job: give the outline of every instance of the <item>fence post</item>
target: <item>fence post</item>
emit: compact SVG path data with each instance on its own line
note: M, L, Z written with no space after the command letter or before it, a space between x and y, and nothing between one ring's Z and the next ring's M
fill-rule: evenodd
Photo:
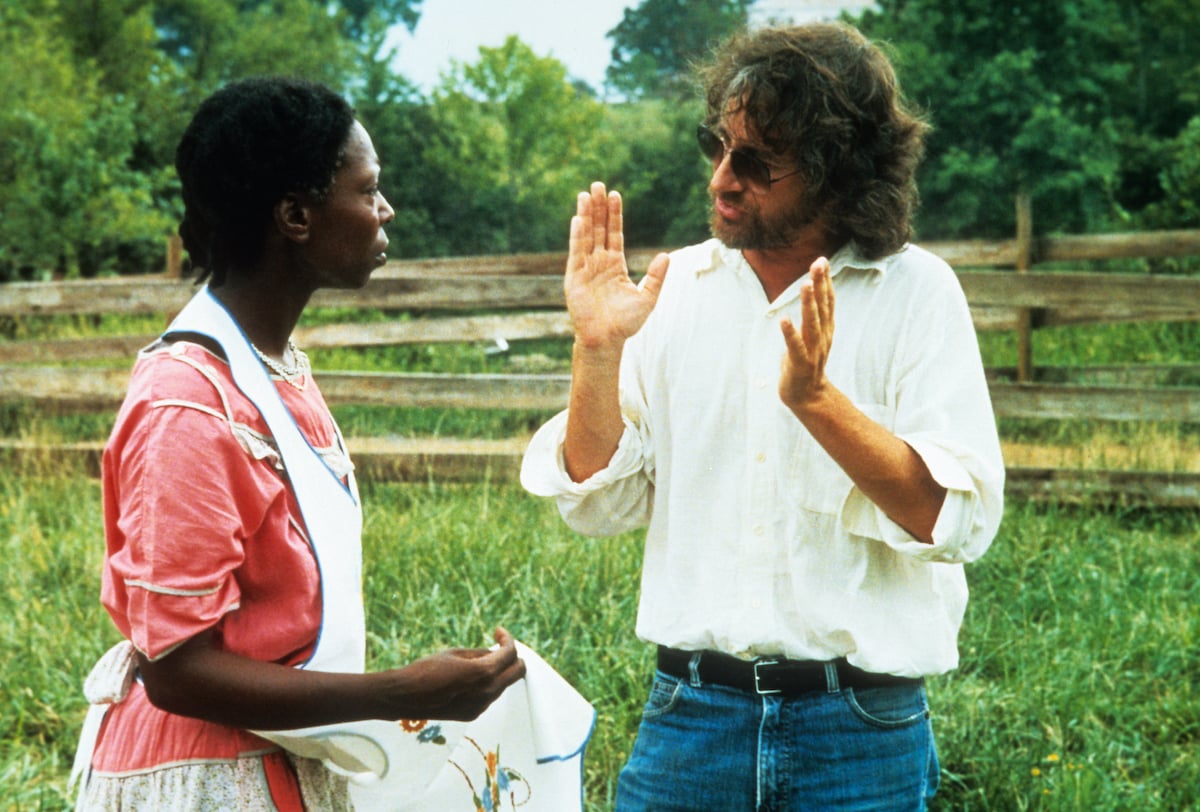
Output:
M1031 197L1026 190L1020 190L1016 197L1016 239L1017 243L1016 262L1016 273L1023 274L1029 271L1033 260L1032 215ZM1023 383L1033 381L1033 364L1032 331L1033 317L1032 308L1023 307L1018 310L1017 319L1018 342L1017 381Z
M182 240L178 234L173 234L168 237L167 243L165 277L179 279L182 274L183 248Z

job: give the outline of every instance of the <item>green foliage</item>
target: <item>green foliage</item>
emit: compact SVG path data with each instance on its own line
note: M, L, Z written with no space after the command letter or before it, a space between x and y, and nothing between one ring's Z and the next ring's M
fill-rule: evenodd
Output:
M354 63L353 57L360 41L346 38L340 26L341 19L334 9L311 0L275 0L252 2L233 0L162 0L157 7L156 23L163 38L162 47L184 74L195 95L201 96L232 79L259 74L295 75L328 83L336 87L342 86Z
M515 38L451 69L428 98L395 72L384 46L390 25L414 26L421 5L418 0L8 0L0 9L0 280L157 271L180 212L172 162L178 137L199 100L226 81L255 73L293 73L326 82L348 94L374 138L383 164L383 189L399 215L390 230L393 256L414 257L562 250L576 192L597 178L624 193L630 247L677 246L706 237L706 173L692 142L698 101L688 89L691 62L746 21L752 0L642 0L608 34L614 46L607 87L627 100L602 106L589 89L573 85L559 61L538 55ZM1014 227L1013 196L1021 188L1033 194L1039 232L1195 227L1200 196L1200 64L1188 32L1200 29L1200 6L1190 0L1036 0L1015 5L995 0L886 0L859 21L868 34L891 44L906 93L926 109L935 127L919 179L924 201L917 223L921 239L1010 236ZM1188 269L1188 261L1156 262L1154 271Z
M708 210L707 185L709 167L701 157L695 141L695 129L703 114L699 102L680 103L649 99L636 103L610 106L604 135L606 142L603 151L608 157L608 173L604 175L610 186L622 192L625 215L625 241L629 247L678 247L706 239L708 235L706 215Z
M934 126L926 163L919 177L924 202L919 222L924 237L997 236L1012 234L1014 215L1011 201L1019 189L1033 194L1039 231L1087 232L1105 228L1168 194L1156 179L1166 146L1198 110L1194 89L1198 59L1180 40L1181 31L1200 26L1200 6L1181 2L1132 3L1121 0L1037 0L1016 5L998 0L885 0L878 11L865 11L859 23L868 35L891 43L906 94L926 110Z
M429 220L445 244L446 252L455 254L545 251L563 246L576 193L586 187L598 165L596 131L603 119L603 107L594 99L581 93L568 81L565 67L554 58L540 57L514 36L498 48L480 48L478 62L454 65L434 93L430 110L433 132L425 136L420 155L436 182L421 189Z
M1200 228L1200 116L1196 116L1166 147L1159 175L1159 181L1164 193L1163 199L1150 205L1142 212L1142 221L1151 228Z
M1200 616L1194 610L1198 586L1188 575L1198 564L1193 537L1196 513L1104 513L1097 510L1011 506L991 553L969 571L973 591L960 644L964 661L958 671L933 683L932 695L944 772L937 809L1028 810L1193 810L1200 772L1195 733L1200 719L1195 691L1196 645Z
M171 220L159 201L171 184L164 171L136 172L130 165L137 142L132 100L107 94L91 62L80 64L61 58L70 46L56 26L57 17L36 15L14 5L0 11L0 73L7 78L0 88L0 139L6 145L0 156L0 279L40 276L49 268L71 275L146 269L144 253L148 245L160 250ZM144 33L145 20L136 16L121 30ZM135 261L122 268L122 250Z
M635 8L626 8L620 23L606 35L613 41L612 61L606 73L608 86L629 98L656 97L682 98L690 95L689 73L692 62L705 58L712 46L747 24L749 9L756 0L644 0Z

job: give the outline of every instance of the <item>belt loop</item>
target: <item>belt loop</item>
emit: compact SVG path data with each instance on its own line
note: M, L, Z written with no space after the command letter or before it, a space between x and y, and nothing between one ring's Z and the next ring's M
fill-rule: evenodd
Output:
M689 660L688 669L690 680L690 686L694 688L700 688L702 684L699 673L699 668L702 652L696 651L691 656Z
M841 689L838 671L838 665L837 661L829 661L824 664L825 673L828 693L838 693Z

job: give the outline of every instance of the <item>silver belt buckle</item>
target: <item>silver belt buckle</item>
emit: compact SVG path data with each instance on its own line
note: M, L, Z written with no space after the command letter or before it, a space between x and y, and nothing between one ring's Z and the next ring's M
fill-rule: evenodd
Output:
M771 695L783 693L781 688L767 689L762 689L760 681L761 676L759 670L760 666L770 666L777 665L780 661L772 659L763 659L754 661L754 669L755 689L757 694L762 695Z

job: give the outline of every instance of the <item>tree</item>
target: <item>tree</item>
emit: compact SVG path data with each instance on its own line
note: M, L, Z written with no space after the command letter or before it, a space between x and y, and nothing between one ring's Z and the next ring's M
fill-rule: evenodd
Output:
M1165 145L1197 111L1194 91L1190 102L1185 87L1194 87L1196 58L1188 53L1179 33L1200 26L1200 6L1172 0L1022 0L881 0L879 12L866 11L857 22L870 37L892 44L903 88L927 111L934 127L919 180L924 200L918 223L927 236L997 236L1013 232L1013 197L1020 189L1034 195L1038 230L1088 231L1102 228L1164 193L1157 179Z
M160 200L171 184L163 171L137 172L129 167L137 139L130 101L104 92L98 72L76 64L53 19L36 12L46 11L45 5L35 10L11 5L0 11L0 73L7 78L0 89L0 215L0 279L41 277L50 268L72 275L120 269L123 256L141 265L149 251L160 256L170 217ZM130 23L125 30L146 33L146 27ZM136 35L129 33L126 44L136 45Z
M421 190L435 229L451 241L443 248L454 254L550 250L562 246L577 191L587 187L599 160L593 145L604 112L599 102L579 92L568 80L565 66L552 57L540 57L516 37L510 37L499 48L480 47L478 62L454 65L434 92L431 109L434 128L421 153L438 182Z
M164 239L178 221L178 195L172 166L176 141L201 98L228 80L259 73L293 74L322 81L349 94L364 85L362 77L375 67L383 30L398 20L413 25L420 0L388 0L382 3L315 0L6 0L0 7L0 130L0 279L43 276L48 271L89 275L112 270L155 269L161 265Z
M631 247L670 248L700 241L708 237L707 215L708 207L707 184L711 168L701 156L696 144L695 130L703 111L700 102L677 103L660 100L645 100L609 107L603 152L609 159L609 185L622 193L624 203L626 244Z
M705 58L711 47L748 23L749 10L756 0L643 0L637 7L625 9L622 21L606 35L613 41L612 61L606 72L607 84L618 93L631 98L647 96L678 98L690 94L688 78L692 61Z
M371 134L381 161L380 188L398 214L395 223L389 230L392 256L413 257L444 255L451 251L432 221L431 201L440 200L449 184L440 169L427 160L425 154L432 143L442 140L429 103L411 82L391 71L392 52L382 52L384 36L381 32L374 39L376 57L363 63L360 85L355 89L355 105L359 118Z

